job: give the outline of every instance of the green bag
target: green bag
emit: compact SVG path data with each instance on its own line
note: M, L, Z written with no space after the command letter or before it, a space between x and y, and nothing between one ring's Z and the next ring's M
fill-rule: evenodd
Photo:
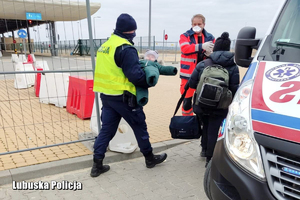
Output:
M230 90L228 89L229 85L229 74L227 70L223 67L219 65L213 64L206 67L205 68L199 79L199 82L195 93L196 97L195 105L207 108L222 109L226 109L231 104L232 100L232 94Z

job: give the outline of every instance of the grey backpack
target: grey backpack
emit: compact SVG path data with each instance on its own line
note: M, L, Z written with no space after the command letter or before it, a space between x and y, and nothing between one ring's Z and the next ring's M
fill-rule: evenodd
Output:
M206 67L203 71L200 77L195 94L196 96L194 104L201 107L219 109L226 109L231 104L232 100L232 92L228 89L229 85L229 72L223 67L219 65L213 64Z

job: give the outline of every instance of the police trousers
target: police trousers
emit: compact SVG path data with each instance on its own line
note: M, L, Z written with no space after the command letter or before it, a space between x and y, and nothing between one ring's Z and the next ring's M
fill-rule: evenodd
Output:
M110 141L115 135L121 119L123 117L127 123L131 126L135 135L138 145L142 154L145 156L152 154L152 149L151 144L149 140L149 136L145 119L146 119L142 106L129 107L127 102L123 102L122 96L110 96L101 94L100 96L102 101L101 125L101 129L99 134L95 141L94 146L94 159L103 159L108 146Z

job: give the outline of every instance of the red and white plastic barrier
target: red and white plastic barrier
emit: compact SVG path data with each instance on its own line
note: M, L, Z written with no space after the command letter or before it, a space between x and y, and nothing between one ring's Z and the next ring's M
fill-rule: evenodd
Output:
M17 89L23 89L28 88L33 86L35 82L35 74L33 73L23 73L21 74L17 74L15 75L14 86ZM14 63L15 72L16 71L34 71L34 70L31 64L24 64L21 62L16 62L18 63Z
M65 107L66 105L68 91L69 79L70 74L68 73L45 73L41 75L40 89L39 92L39 99L41 103L50 104L55 104L55 106L60 107Z

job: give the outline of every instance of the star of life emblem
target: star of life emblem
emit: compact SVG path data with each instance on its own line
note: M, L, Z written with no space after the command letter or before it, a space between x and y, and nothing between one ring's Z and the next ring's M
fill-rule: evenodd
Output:
M284 81L291 80L300 76L300 65L298 64L284 64L274 67L267 71L265 75L269 80L279 82Z

